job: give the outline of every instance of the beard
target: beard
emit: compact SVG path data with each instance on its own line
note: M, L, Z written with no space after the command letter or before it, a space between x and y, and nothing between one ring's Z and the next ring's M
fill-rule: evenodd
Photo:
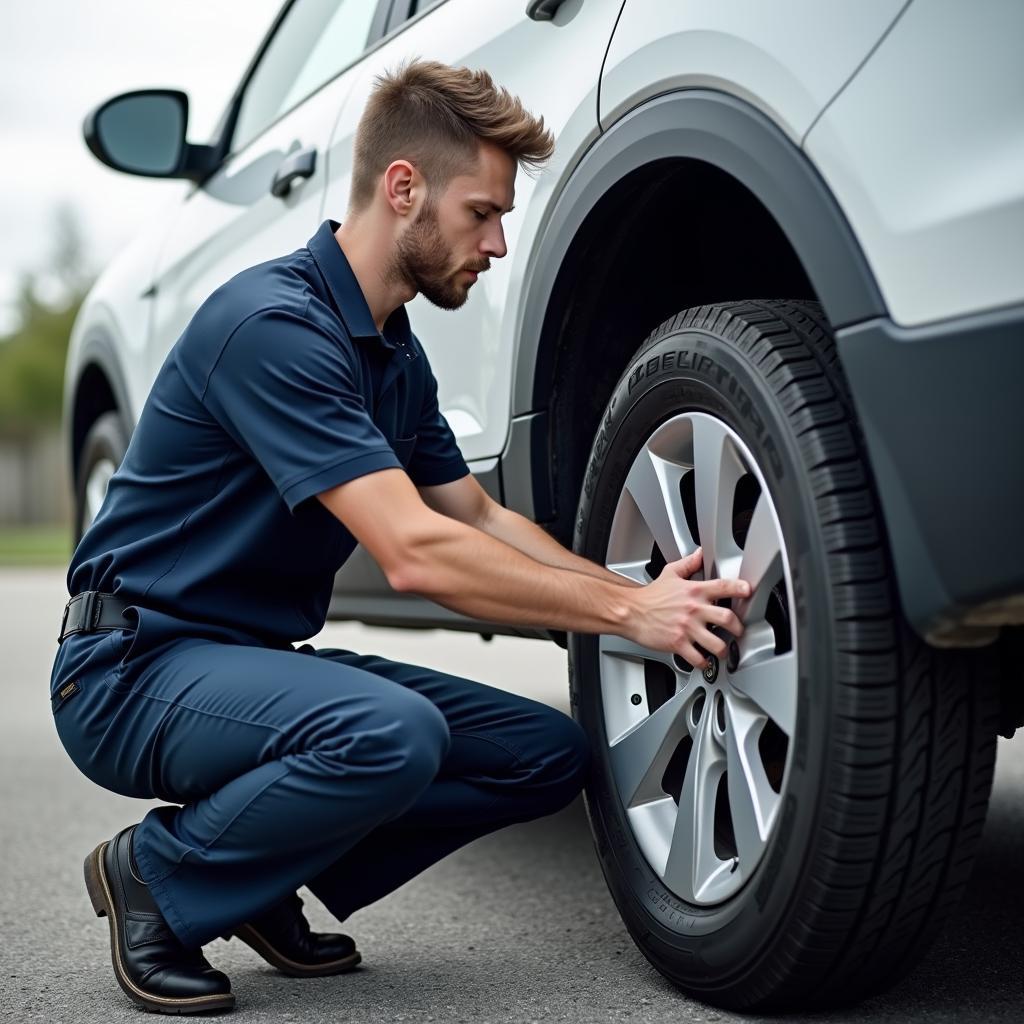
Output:
M403 281L438 308L453 310L460 308L467 301L469 288L455 280L459 269L452 270L454 262L452 251L446 244L440 232L435 206L429 202L424 204L416 219L398 240L385 277L390 282Z

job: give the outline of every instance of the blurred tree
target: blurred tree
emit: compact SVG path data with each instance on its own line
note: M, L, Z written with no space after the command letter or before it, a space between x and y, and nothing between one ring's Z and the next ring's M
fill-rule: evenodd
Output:
M54 219L54 240L52 249L51 264L53 273L68 298L79 297L79 304L91 285L94 275L87 259L82 230L74 207L65 201L57 206Z
M62 407L63 375L69 338L78 310L94 279L91 269L86 263L82 233L74 208L63 202L55 211L52 249L45 272L22 271L15 303L19 326L12 334L0 337L0 435L11 438L26 437L60 423ZM53 302L42 299L40 286L48 281L55 283L61 296Z

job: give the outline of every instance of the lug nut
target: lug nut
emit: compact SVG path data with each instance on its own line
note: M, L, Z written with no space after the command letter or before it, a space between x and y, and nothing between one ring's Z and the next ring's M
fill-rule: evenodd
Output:
M727 667L730 672L735 671L738 665L740 658L740 653L737 641L733 640L729 642L728 651Z

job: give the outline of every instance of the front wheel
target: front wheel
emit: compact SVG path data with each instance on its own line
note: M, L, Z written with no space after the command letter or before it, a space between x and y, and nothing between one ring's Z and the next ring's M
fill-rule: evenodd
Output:
M105 497L108 484L125 455L129 442L118 413L112 411L101 414L92 425L84 439L77 475L75 510L75 533L74 542L76 546L97 515Z
M703 547L703 577L746 578L752 596L731 604L745 628L701 673L680 658L636 646L615 636L569 636L573 713L592 739L596 768L584 799L609 890L635 942L656 968L690 994L736 1010L834 1004L855 1000L891 985L918 960L963 891L983 824L994 764L997 717L996 670L988 650L940 651L923 644L902 619L879 506L852 404L822 309L811 302L753 301L691 309L662 324L642 345L608 401L587 465L575 529L575 551L639 582L650 582L668 562Z

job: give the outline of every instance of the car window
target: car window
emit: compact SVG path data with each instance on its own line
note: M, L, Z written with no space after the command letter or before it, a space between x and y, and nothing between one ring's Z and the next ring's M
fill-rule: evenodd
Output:
M409 20L421 12L433 6L439 5L444 0L411 0L407 17Z
M295 0L269 45L246 88L232 140L231 150L236 153L283 114L308 96L354 61L366 47L378 0Z
M397 0L392 6L388 24L388 31L396 29L414 18L420 14L444 3L447 0Z

